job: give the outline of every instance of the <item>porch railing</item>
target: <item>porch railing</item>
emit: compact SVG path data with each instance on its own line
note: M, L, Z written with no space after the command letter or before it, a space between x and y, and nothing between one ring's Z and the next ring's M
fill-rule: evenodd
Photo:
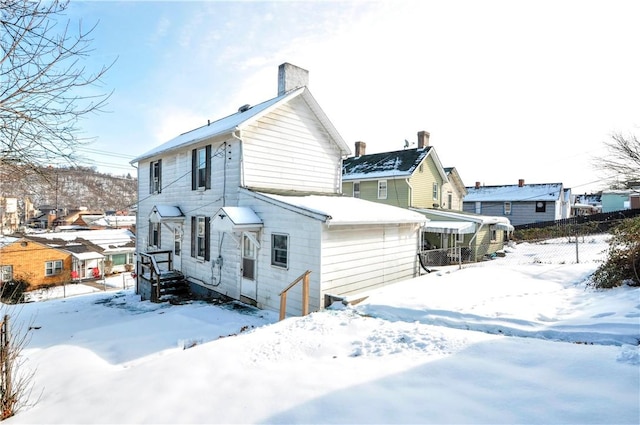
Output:
M310 270L307 270L290 284L282 291L280 293L280 311L279 320L284 320L286 313L286 306L287 292L292 288L299 282L302 281L303 282L302 291L302 316L308 315L309 311L309 289L310 281L309 276L311 272Z
M172 259L173 252L169 250L164 251L156 251L139 254L140 258L138 265L138 278L142 278L150 282L152 289L151 293L152 301L157 301L160 297L161 284L160 283L163 272L171 271L173 266Z

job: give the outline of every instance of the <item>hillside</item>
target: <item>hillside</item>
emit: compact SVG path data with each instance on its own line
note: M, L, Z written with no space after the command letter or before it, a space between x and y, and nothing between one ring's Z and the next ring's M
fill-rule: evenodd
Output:
M43 205L48 205L72 209L82 207L86 207L92 210L127 210L136 205L137 178L129 175L123 175L119 176L101 173L85 167L66 167L64 168L44 168L24 173L18 176L15 174L11 176L3 175L3 181L0 187L0 196L18 198L21 206L26 198L30 199L36 208Z

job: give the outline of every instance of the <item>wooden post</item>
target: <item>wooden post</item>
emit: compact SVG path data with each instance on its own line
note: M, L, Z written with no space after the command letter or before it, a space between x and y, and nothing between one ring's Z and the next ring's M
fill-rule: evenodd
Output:
M302 297L302 315L305 316L309 313L309 280L310 280L309 276L310 272L307 272L304 276L303 280Z
M280 321L284 319L285 318L286 306L286 298L287 294L288 293L284 292L280 294L281 299L280 300L280 312L279 319Z

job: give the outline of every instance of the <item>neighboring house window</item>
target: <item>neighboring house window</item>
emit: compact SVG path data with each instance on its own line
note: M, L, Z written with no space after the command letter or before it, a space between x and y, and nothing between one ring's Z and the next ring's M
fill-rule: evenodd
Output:
M419 173L423 173L424 168L424 164L420 164L419 167Z
M354 182L353 185L353 197L358 198L360 198L360 182Z
M379 180L378 183L378 199L387 199L387 181L385 180Z
M447 196L448 209L453 209L452 201L453 197L452 198L452 193L449 192Z
M496 241L497 239L497 231L493 229L489 232L491 233L490 237L492 242Z
M174 255L176 256L180 256L181 250L181 231L178 229L174 229Z
M119 266L123 265L127 263L127 254L115 254L111 255L111 261L113 266Z
M149 193L161 193L161 179L162 167L161 160L159 160L150 162L150 184Z
M456 234L456 242L460 243L464 242L464 234Z
M253 242L250 238L245 235L243 238L243 265L242 269L243 277L250 280L255 280L255 271L256 251L255 246Z
M287 268L288 266L288 235L280 234L272 234L271 241L272 248L271 251L271 264L275 266Z
M511 202L505 202L504 205L504 215L510 215L511 213L511 209L512 205Z
M477 201L475 203L475 213L477 214L481 214L481 210L482 210L481 206L481 202Z
M61 273L63 268L63 261L61 260L57 260L53 261L49 261L45 262L45 276L52 276L57 275Z
M2 265L4 266L0 266L0 283L9 282L13 280L13 269L12 265Z
M211 188L211 145L206 145L208 146L192 150L192 190L205 190Z
M437 200L438 198L438 183L436 182L434 182L432 188L433 194L432 192L433 200Z
M161 224L159 223L149 222L149 247L160 248L161 244L161 239L160 241L161 233Z
M192 217L191 224L191 256L198 259L208 261L210 260L210 217L199 216L195 217Z
M537 201L536 204L535 212L546 212L546 202L542 201Z

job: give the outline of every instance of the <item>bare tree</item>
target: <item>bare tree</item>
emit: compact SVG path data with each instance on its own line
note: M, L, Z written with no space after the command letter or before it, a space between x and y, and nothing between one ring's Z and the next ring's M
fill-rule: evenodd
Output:
M102 110L111 94L95 89L101 85L101 78L111 66L103 66L94 72L88 71L82 63L91 53L91 35L97 26L84 30L81 23L72 32L70 20L63 16L70 2L62 0L43 1L23 0L1 0L0 5L0 168L21 174L30 169L34 171L49 164L74 163L78 145L88 143L92 140L79 137L78 122L81 117Z
M615 133L611 135L611 140L604 143L608 149L608 155L597 159L596 162L596 167L605 172L608 176L615 175L617 182L613 185L619 188L629 188L640 185L640 140L633 134L626 136L620 133Z

